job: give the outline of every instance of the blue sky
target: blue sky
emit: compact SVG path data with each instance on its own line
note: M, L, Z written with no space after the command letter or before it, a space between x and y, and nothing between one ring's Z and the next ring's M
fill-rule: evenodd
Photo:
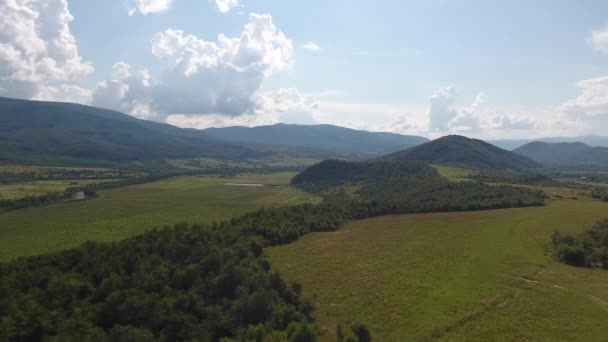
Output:
M24 41L38 39L46 42L48 53L53 37L71 35L76 40L61 47L65 53L53 57L59 70L15 76L22 63L0 55L0 75L12 81L0 87L7 96L80 102L120 110L141 118L167 122L184 127L269 124L277 122L302 123L329 123L356 128L433 136L455 133L486 138L507 138L556 135L602 134L608 127L608 71L608 1L349 1L219 0L229 7L221 8L215 0L113 0L109 1L39 0L46 6L32 5L30 0L0 0L0 7L14 3L39 13L54 13L31 19L34 33L17 14L11 15L8 7L0 15L8 17L0 28L0 43L35 57L29 59L34 66L44 59L44 51L31 48ZM220 34L235 39L226 46L217 39ZM244 31L252 38L248 46L242 39ZM23 38L13 40L12 30L19 31ZM203 47L213 43L212 52ZM52 18L40 23L40 17ZM254 32L266 32L256 38ZM67 21L65 12L74 18Z

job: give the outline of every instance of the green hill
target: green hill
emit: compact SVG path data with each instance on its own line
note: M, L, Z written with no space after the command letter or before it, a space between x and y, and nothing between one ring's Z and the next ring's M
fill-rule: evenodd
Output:
M69 103L43 102L0 98L0 161L9 162L23 162L43 164L76 163L102 164L112 162L189 157L214 157L228 159L256 155L255 150L209 138L197 131L181 129L170 125L137 119L128 115L109 110Z
M226 141L249 144L289 146L351 154L385 154L418 145L428 141L428 139L417 136L410 136L391 133L360 131L331 125L307 125L277 124L272 126L244 127L210 128L203 131L207 136Z
M529 158L549 167L565 167L584 168L588 167L595 168L601 168L608 167L608 147L592 147L586 144L580 142L568 143L550 143L537 141L529 143L514 150L513 152Z
M541 167L538 163L528 158L499 148L495 146L480 140L467 138L462 136L450 135L438 139L409 149L390 154L381 158L383 160L414 161L421 161L429 163L449 165L479 169L507 169L516 170Z

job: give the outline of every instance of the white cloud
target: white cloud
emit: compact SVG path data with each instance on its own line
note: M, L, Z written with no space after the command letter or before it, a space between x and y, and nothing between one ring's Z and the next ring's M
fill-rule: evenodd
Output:
M320 46L314 42L310 41L312 42L309 42L304 45L303 46L304 49L311 51L316 52L321 50Z
M319 108L317 101L313 96L303 94L294 88L281 88L269 92L263 93L258 96L258 103L256 111L259 115L270 114L276 116L279 122L293 124L314 124L318 123L315 117L315 113Z
M182 115L184 114L170 115L167 118L167 122L180 127L192 127L201 129L211 127L245 126L249 127L263 125L270 125L278 123L303 124L314 124L318 123L315 116L319 106L315 97L311 95L300 93L297 89L291 88L281 88L272 91L256 94L256 111L237 116L228 116L215 114L207 115Z
M149 72L145 69L141 69L135 73L131 72L131 67L127 64L123 62L119 62L114 65L112 79L98 83L92 98L92 105L112 109L131 114L136 117L143 119L157 119L157 114L151 107L151 99L149 94L151 87Z
M605 28L601 30L596 30L592 31L589 41L592 46L594 50L604 53L608 53L608 27Z
M242 0L215 0L215 4L218 11L225 14L229 12L235 8L238 7Z
M129 0L128 2L129 8L128 15L132 16L137 13L145 16L149 14L164 12L170 8L171 4L171 0Z
M487 105L485 92L478 93L470 105L462 106L455 105L457 94L454 86L449 86L439 90L429 98L429 107L428 112L429 124L428 128L430 132L437 132L443 134L450 133L479 135L487 133L488 131L507 130L511 131L518 130L531 130L537 125L537 121L525 116L511 113L508 111L500 109Z
M580 95L574 99L567 101L560 107L560 111L571 117L592 117L608 115L608 76L595 78L581 81L576 84L576 85L581 91Z
M179 30L168 29L155 35L152 41L152 53L168 66L161 79L157 81L150 80L149 76L139 77L135 80L116 77L112 80L101 83L95 96L97 103L106 107L133 112L132 108L139 107L144 103L152 113L157 113L157 120L173 114L194 115L210 115L215 114L233 116L255 113L257 104L257 93L264 79L290 66L293 58L293 43L273 25L271 15L250 14L249 21L239 38L229 38L220 34L216 42L209 42Z
M456 96L456 91L454 86L449 86L440 89L435 93L429 97L429 111L428 109L429 125L429 129L436 129L442 131L446 131L449 127L449 122L458 115L458 110L453 107Z
M82 58L78 53L76 42L70 31L69 24L73 19L69 11L67 0L2 0L0 4L0 95L24 98L34 98L45 97L44 92L61 92L59 88L52 90L53 83L75 80L88 75L95 70L89 62L82 62Z
M52 101L66 102L79 103L86 104L91 102L92 96L92 92L88 89L87 89L74 85L63 84L63 85L57 87L51 86L44 86L40 87L38 94L34 98L35 100Z

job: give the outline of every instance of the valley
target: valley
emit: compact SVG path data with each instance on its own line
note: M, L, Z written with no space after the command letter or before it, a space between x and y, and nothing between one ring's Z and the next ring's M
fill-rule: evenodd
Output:
M37 255L76 247L86 241L114 242L140 234L155 227L161 228L179 223L212 223L228 219L265 206L282 205L293 205L318 200L313 196L287 186L293 174L289 173L279 173L267 175L245 174L234 177L179 177L148 183L101 191L99 198L78 202L69 202L0 213L0 262L9 260L19 256ZM260 183L270 185L261 187L226 186L226 182L241 183ZM13 191L9 188L0 186L0 191Z
M532 143L510 152L481 140L454 135L434 139L354 130L328 125L282 125L191 130L137 119L115 112L68 104L0 99L0 108L13 114L0 119L11 133L0 139L0 221L0 340L41 340L41 336L63 340L192 340L229 341L352 341L455 340L601 340L608 322L608 272L608 231L599 222L608 217L607 182L601 149L582 144ZM576 149L570 154L560 153L567 148ZM51 147L40 142L55 141Z

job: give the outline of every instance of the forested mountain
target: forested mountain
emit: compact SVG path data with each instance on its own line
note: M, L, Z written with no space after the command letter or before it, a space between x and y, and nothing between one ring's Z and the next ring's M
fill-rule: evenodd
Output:
M137 119L128 115L109 110L69 103L43 102L0 98L0 160L12 162L61 163L82 162L98 164L109 161L125 161L188 157L200 157L241 158L245 156L253 156L258 152L245 147L213 140L196 131L181 129L170 125Z
M517 148L533 142L558 143L571 143L580 142L593 147L608 147L608 137L605 136L589 135L588 136L568 137L551 137L531 139L503 139L487 141L490 143L501 148L512 151Z
M608 147L592 147L586 144L580 142L568 143L549 143L537 141L527 144L516 149L513 152L534 160L546 166L553 167L574 167L578 168L583 167L608 167Z
M426 138L386 133L374 133L327 125L306 126L282 124L252 128L236 127L201 130L183 129L166 124L139 119L114 111L71 103L47 102L0 98L0 161L17 163L60 164L82 163L91 164L104 164L116 162L198 157L239 160L263 157L279 153L289 153L304 154L312 158L321 159L349 154L353 157L386 153L426 142Z
M437 164L451 165L479 169L509 169L516 170L541 167L538 163L528 158L499 148L495 146L480 140L467 138L462 136L451 135L440 138L436 140L382 157L381 160L410 161L420 161Z
M526 206L542 205L545 197L544 193L508 186L492 186L477 182L453 182L441 176L435 168L420 162L381 161L352 162L336 160L328 160L309 167L291 180L294 185L321 195L334 192L347 194L351 193L366 209L367 217L371 211L374 215L387 214L399 214L419 212L477 210Z
M331 125L305 125L277 124L272 126L244 127L210 128L203 131L208 136L226 141L252 144L293 146L353 154L385 154L418 145L428 141L428 139L417 136L410 136L391 133L360 131Z

